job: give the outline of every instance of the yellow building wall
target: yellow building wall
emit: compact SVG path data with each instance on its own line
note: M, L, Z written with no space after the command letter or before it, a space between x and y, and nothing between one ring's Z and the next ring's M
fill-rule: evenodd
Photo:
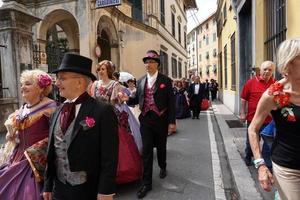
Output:
M226 1L227 17L226 23L223 26L222 32L220 36L219 43L219 52L222 52L222 68L223 74L222 72L223 78L222 77L223 83L223 89L224 91L228 90L231 91L231 84L232 86L231 77L232 72L231 69L231 37L234 32L235 34L235 50L236 59L235 57L236 65L236 69L238 68L237 57L238 53L237 50L238 34L236 33L237 27L236 21L234 19L235 14L233 8L230 11L229 7L231 3L231 1L230 0L226 0L222 2L222 8L221 10L223 14L223 8ZM224 52L224 48L226 44L227 46L227 61L226 59L227 65L227 88L225 88L225 71ZM238 85L238 76L236 80L236 85ZM238 75L238 73L235 74Z
M287 3L287 34L287 38L291 38L300 37L300 26L299 24L300 14L299 10L300 6L300 1L298 0L288 0Z
M256 48L255 50L256 54L255 61L255 66L258 67L266 58L266 51L264 46L264 42L266 38L266 20L265 7L264 0L256 0L255 11L256 9L255 17L256 15L255 24L256 24L255 31L255 39L256 43L255 44ZM300 37L300 28L299 24L300 14L299 10L300 6L300 1L298 0L287 0L286 11L287 18L286 19L287 28L286 37L287 39L291 38Z
M256 23L255 32L255 59L255 66L258 67L259 67L261 63L265 60L265 55L264 42L266 37L265 18L265 6L264 1L266 0L256 0L255 11L256 9L255 18L255 25Z

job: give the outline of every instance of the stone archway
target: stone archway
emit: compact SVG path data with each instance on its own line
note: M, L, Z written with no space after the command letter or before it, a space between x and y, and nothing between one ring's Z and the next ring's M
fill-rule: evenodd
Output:
M67 52L79 52L79 27L77 21L73 15L67 11L59 9L61 10L55 10L46 15L42 21L37 33L40 52L46 52L47 58L48 71L50 72L58 68L60 64L64 54Z
M102 52L100 58L99 56L98 61L104 60L105 59L110 60L115 64L117 68L116 70L119 70L120 63L119 42L117 30L114 23L113 22L110 17L103 15L105 16L101 16L98 22L97 29L97 43L100 47Z

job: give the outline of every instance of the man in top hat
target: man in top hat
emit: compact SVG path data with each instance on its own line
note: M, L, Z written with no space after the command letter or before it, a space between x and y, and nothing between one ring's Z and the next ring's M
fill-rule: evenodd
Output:
M54 71L57 75L56 85L59 89L59 94L67 100L53 114L50 127L47 165L45 175L45 191L43 194L44 199L48 200L52 199L61 200L111 200L115 191L115 184L118 154L118 131L117 118L112 107L107 104L99 102L87 94L86 90L91 80L97 79L91 72L92 60L76 54L66 53L58 70Z
M144 168L142 186L137 194L137 198L143 198L152 188L153 155L153 147L157 147L157 154L158 164L160 168L160 172L159 177L163 179L167 176L166 165L166 147L168 131L168 127L173 128L175 125L175 100L172 88L171 79L164 75L158 72L158 68L160 61L158 53L153 50L149 50L143 60L146 68L147 74L137 81L137 89L135 97L123 97L123 94L120 95L123 100L128 100L128 105L133 105L138 104L141 111L139 118L143 145L143 162Z

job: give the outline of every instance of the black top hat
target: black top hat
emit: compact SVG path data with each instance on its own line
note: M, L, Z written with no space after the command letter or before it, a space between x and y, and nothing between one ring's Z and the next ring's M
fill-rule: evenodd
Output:
M149 59L155 60L158 64L160 64L160 60L159 56L157 52L153 50L148 50L150 51L147 51L146 57L143 58L143 62L144 62Z
M94 74L91 73L92 64L92 60L86 57L73 53L66 53L63 58L62 62L60 66L60 67L56 70L51 73L57 73L63 71L69 72L73 72L85 75L91 78L93 81L97 79Z

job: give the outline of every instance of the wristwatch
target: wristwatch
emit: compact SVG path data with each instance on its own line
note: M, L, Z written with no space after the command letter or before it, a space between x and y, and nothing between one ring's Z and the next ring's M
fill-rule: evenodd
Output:
M253 161L253 162L256 169L258 169L261 165L265 165L265 163L264 159L260 158Z

